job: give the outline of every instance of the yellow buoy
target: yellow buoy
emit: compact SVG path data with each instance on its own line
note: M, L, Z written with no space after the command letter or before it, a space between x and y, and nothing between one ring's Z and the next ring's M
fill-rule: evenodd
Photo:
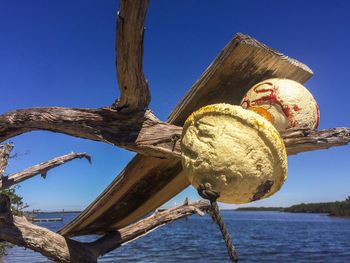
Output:
M286 177L287 169L287 156L284 143L278 132L270 122L253 111L246 110L241 107L227 104L216 104L206 106L191 114L184 124L181 146L183 170L191 183L197 190L200 185L209 183L215 191L220 194L218 201L228 203L240 204L268 197L280 189Z

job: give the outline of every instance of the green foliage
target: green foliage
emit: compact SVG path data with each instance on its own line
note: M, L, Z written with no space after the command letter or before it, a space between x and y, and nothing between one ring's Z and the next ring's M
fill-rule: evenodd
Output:
M350 216L350 196L343 201L332 202L322 203L312 203L306 204L304 203L292 206L284 209L284 211L289 212L293 212L314 213L326 213L335 216Z
M289 207L285 208L281 207L242 207L235 210L239 211L282 211L286 212L305 213L326 213L333 216L343 216L350 217L350 196L343 201L332 202L318 203L306 203L308 204L303 203Z
M17 195L16 192L16 191L19 187L20 186L15 186L8 189L6 189L0 190L0 194L5 194L10 198L11 202L11 208L13 215L22 216L23 216L23 209L24 209L29 206L27 206L23 201L23 198ZM6 248L12 247L10 246L12 245L6 242L0 242L0 262L1 260L1 256L5 255L6 251Z
M17 195L16 192L19 188L19 184L14 186L7 189L0 190L0 193L7 195L10 199L11 203L11 206L12 214L18 216L22 216L23 214L23 209L27 208L28 206L23 202L23 198Z

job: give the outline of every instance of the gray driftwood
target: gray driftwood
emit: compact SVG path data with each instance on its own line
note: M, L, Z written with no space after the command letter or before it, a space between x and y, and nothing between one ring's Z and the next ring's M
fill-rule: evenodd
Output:
M41 175L42 177L46 178L48 170L52 169L65 163L78 158L86 158L91 163L91 157L85 153L70 153L65 155L57 157L51 160L38 164L16 173L0 178L0 189L7 188L11 186L33 177L37 175Z
M166 224L187 216L195 214L203 215L204 212L209 210L211 206L206 202L202 201L186 204L160 212L157 212L150 216L134 224L116 231L112 232L105 236L90 243L84 243L69 239L47 229L33 224L27 221L25 217L21 217L13 216L10 209L10 200L6 195L0 194L0 239L5 240L13 244L25 247L34 250L55 261L60 262L97 262L98 257L126 243L136 239Z
M147 82L144 75L142 67L144 31L144 23L146 15L148 3L148 0L139 0L135 1L121 1L118 14L117 13L116 48L116 62L117 76L119 87L121 94L120 98L113 107L129 111L144 110L147 108L150 101L150 93Z
M26 132L37 130L44 130L62 133L91 140L106 142L129 150L139 152L146 155L150 155L158 157L170 157L175 154L179 154L179 148L177 142L181 133L182 128L162 122L152 114L150 110L130 112L126 111L126 105L121 111L111 107L96 109L61 108L57 107L36 108L11 111L0 116L0 142Z
M144 21L149 0L121 0L120 9L117 18L116 61L120 98L110 106L94 109L60 108L55 107L26 109L9 112L0 116L0 142L18 135L35 130L45 130L112 144L142 154L135 157L105 191L76 219L59 232L65 236L96 233L105 233L122 229L156 208L185 188L188 184L181 171L179 140L183 122L191 112L206 104L221 102L238 104L249 87L258 82L271 77L288 78L304 83L312 75L312 71L304 64L289 58L245 35L239 34L227 45L194 85L170 116L167 123L159 121L147 108L150 100L150 94L142 67ZM108 234L93 245L89 245L88 251L83 253L87 246L76 243L56 234L55 240L64 251L58 251L62 255L71 256L71 258L58 258L56 248L47 241L41 240L46 232L38 232L19 219L3 213L0 238L16 244L28 247L56 260L65 262L89 262L88 258L95 260L101 251L106 252L120 245L117 234ZM283 134L289 154L341 145L349 143L349 130L345 128L320 131L289 131ZM131 227L127 235L132 237L133 233L141 234ZM146 232L154 228L143 228Z

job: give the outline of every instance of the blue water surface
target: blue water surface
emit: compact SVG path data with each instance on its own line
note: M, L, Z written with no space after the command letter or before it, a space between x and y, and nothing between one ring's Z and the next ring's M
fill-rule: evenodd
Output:
M240 262L345 262L350 262L350 219L333 217L322 214L302 214L278 212L222 211L222 214L232 236L238 252ZM115 250L100 258L98 262L209 262L230 262L227 253L226 248L216 224L213 224L210 217L191 216L187 220L179 220L158 229L148 235ZM14 247L8 250L8 255L4 258L4 262L51 262L38 253L18 247ZM46 214L42 217L64 217L64 222L37 223L53 230L57 230L74 218L77 214ZM95 237L84 237L80 240L90 241Z

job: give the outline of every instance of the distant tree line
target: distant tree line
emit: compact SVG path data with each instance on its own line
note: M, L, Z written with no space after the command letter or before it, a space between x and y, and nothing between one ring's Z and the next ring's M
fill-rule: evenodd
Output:
M306 213L326 213L333 216L350 216L350 196L343 201L330 202L320 203L304 203L291 206L286 208L280 207L242 207L235 210L242 211L279 211L283 212Z
M314 213L326 213L335 216L350 216L350 196L343 201L330 202L322 203L312 203L306 204L304 203L292 206L284 209L283 211L290 212Z

